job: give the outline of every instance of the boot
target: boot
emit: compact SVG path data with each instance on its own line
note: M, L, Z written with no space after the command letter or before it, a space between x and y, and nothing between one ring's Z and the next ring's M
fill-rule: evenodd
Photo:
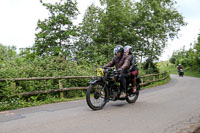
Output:
M126 93L122 92L121 91L120 98L125 98L126 97Z

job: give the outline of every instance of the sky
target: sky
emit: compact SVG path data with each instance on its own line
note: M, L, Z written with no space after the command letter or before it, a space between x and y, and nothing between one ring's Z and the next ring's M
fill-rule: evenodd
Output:
M187 22L187 26L181 27L181 31L179 33L179 38L172 40L174 41L169 41L169 44L165 49L160 59L161 60L168 60L174 51L182 49L185 47L186 50L188 50L191 46L193 49L194 43L197 39L198 34L200 34L200 0L176 0L177 2L176 7L180 14L184 17L184 21Z
M38 19L42 20L48 17L48 12L44 6L43 7L39 0L1 0L0 3L0 43L4 45L15 45L18 49L21 48L31 47L33 45L36 31L37 23ZM197 37L200 32L200 0L176 0L177 2L176 7L179 12L183 15L184 19L188 24L187 26L181 28L181 30L179 33L179 38L172 41L169 41L169 45L165 49L159 60L167 60L171 56L173 52L182 48L185 47L186 50L190 48L190 43L194 44L194 41L197 40ZM78 4L78 7L80 14L75 22L76 23L81 22L84 13L88 6L92 3L99 4L98 0L77 0ZM42 0L45 2L55 1L57 0Z

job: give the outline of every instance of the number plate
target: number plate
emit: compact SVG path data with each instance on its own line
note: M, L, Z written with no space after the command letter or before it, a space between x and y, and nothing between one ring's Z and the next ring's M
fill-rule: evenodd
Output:
M104 73L102 68L98 68L97 71L97 76L104 76Z

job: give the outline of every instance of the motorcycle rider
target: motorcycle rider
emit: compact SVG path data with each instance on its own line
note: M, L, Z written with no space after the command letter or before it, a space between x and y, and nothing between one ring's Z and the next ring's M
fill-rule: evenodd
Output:
M178 69L178 73L180 76L180 72L183 68L180 63L177 68Z
M129 75L128 76L127 70L129 69L130 65L130 56L129 56L125 54L124 55L124 51L123 46L119 45L117 45L114 49L114 53L115 55L111 62L110 62L106 65L103 67L111 67L115 66L117 70L120 70L121 72L119 77L120 85L120 98L122 98L126 97L126 79L127 79Z
M128 57L129 55L131 60L130 65L131 63L129 70L128 70L130 77L132 80L132 90L134 94L136 91L136 78L139 72L138 69L136 62L136 59L134 55L133 56L133 51L132 47L127 45L127 46L124 47L124 51L126 55L127 53Z

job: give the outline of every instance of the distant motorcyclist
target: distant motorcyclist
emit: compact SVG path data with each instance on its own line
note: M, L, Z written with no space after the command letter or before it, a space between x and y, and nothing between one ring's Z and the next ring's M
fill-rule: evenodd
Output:
M183 68L181 64L179 64L177 68L179 76L180 76L181 72L183 75Z
M181 68L182 70L183 68L180 63L177 68L179 72Z
M127 82L126 80L128 77L127 69L128 70L130 66L130 57L128 55L124 54L124 51L123 46L119 45L117 45L114 49L114 53L115 55L111 62L110 62L106 65L103 67L111 67L115 66L117 70L121 70L121 73L119 77L120 85L120 89L121 93L120 94L120 98L122 98L126 97L126 82Z
M139 72L138 69L136 62L136 59L134 55L133 54L133 50L131 46L125 46L124 49L126 55L127 53L128 57L129 55L131 60L130 61L130 67L128 71L131 79L132 79L132 88L134 94L136 91L136 78Z

